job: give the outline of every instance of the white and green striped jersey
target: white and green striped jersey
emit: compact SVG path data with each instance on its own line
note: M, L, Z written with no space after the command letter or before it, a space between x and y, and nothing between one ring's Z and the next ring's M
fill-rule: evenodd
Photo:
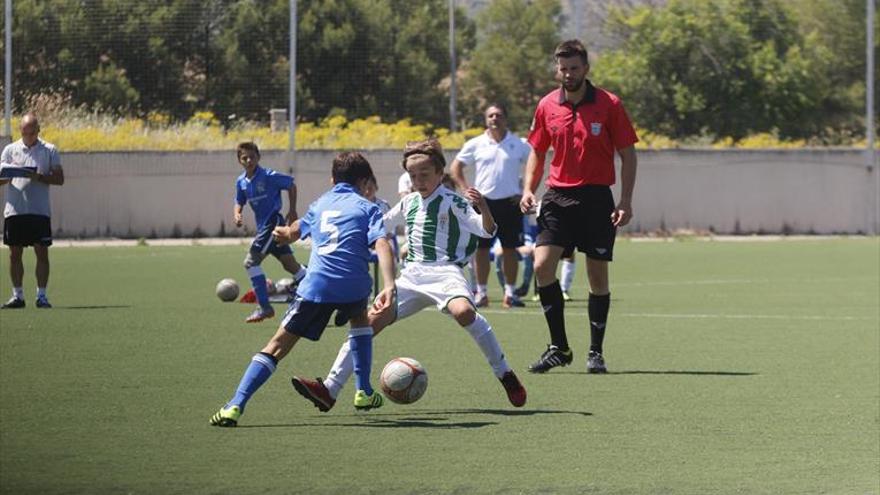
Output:
M417 191L407 195L384 216L387 231L393 231L397 226L404 225L409 246L406 261L411 262L449 262L461 264L467 262L476 249L478 237L491 238L495 233L484 231L482 224L482 216L473 209L468 200L442 185L441 185L428 197L423 199Z

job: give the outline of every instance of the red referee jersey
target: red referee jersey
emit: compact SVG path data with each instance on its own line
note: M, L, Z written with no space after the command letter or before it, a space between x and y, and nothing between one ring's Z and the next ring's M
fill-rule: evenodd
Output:
M586 81L587 88L584 98L576 104L566 102L563 88L556 89L541 99L537 107L528 140L535 152L544 153L551 147L554 151L547 183L548 187L575 187L585 185L609 185L615 184L614 151L633 145L638 139L621 101L617 96Z

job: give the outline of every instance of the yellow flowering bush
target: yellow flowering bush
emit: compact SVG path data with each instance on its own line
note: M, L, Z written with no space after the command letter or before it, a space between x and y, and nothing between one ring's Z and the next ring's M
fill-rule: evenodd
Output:
M263 149L286 149L288 145L288 131L272 132L268 125L250 122L240 123L230 128L223 128L214 114L207 111L197 112L185 123L173 123L169 115L153 111L144 118L114 118L78 111L70 111L42 117L42 138L54 143L63 151L107 151L140 150L180 151L203 150L228 150L243 141L254 141ZM391 123L383 122L379 116L350 120L340 114L317 121L297 123L295 135L296 149L402 149L406 142L435 136L446 149L458 149L469 139L483 132L483 128L471 128L455 132L425 124L418 124L406 119ZM738 148L742 149L799 148L809 146L805 140L782 140L772 133L758 133L736 141L728 136L696 145L720 149ZM693 145L637 128L640 141L636 146L640 149L673 149ZM20 116L13 116L12 124L16 140ZM850 146L865 146L864 138Z

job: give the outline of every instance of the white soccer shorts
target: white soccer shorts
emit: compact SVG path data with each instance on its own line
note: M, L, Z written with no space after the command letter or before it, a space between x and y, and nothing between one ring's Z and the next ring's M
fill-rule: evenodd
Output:
M397 319L401 320L429 306L434 305L442 312L447 313L447 304L453 299L461 297L467 299L473 307L473 297L467 281L461 268L453 264L443 264L431 265L415 262L409 262L404 268L396 281L398 304L398 312Z

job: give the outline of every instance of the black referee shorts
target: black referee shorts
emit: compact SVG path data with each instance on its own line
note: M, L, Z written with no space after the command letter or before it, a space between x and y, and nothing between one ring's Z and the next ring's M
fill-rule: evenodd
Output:
M543 196L537 221L540 229L535 246L549 245L560 246L568 249L576 248L592 259L611 261L613 257L613 249L616 236L616 229L613 225L611 218L615 205L610 186L588 185L572 188L549 188Z
M3 228L3 243L8 246L30 246L34 245L51 246L52 242L51 222L49 217L41 215L21 214L23 215L16 215L5 218Z
M487 198L487 204L497 226L497 231L496 236L499 240L502 247L509 248L516 248L524 245L523 219L523 215L519 206L520 196L514 196L495 200ZM485 248L491 247L493 239L479 238L478 243L478 247Z

